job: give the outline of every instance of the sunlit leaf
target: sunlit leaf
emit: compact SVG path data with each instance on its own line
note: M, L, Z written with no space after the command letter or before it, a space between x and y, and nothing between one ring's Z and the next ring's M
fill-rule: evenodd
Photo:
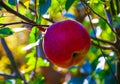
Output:
M1 28L0 31L0 38L2 38L13 34L14 32L12 29L8 28Z
M71 6L74 2L76 0L67 0L65 4L65 10L68 11Z
M90 4L98 3L100 0L90 0Z
M77 66L73 66L68 69L71 73L76 74L78 70L78 67Z
M39 6L38 8L39 12L40 17L41 16L46 13L51 4L51 0L39 0Z
M30 0L23 0L23 4L25 5L27 9L29 8Z
M36 57L35 59L34 54L32 57L26 58L27 60L26 59L26 64L29 66L23 71L24 73L27 72L34 70L36 61ZM50 65L48 61L43 59L39 57L37 61L37 65L36 63L37 67L42 67L40 66L44 67L48 67Z
M28 67L23 71L22 70L23 73L28 72L34 69L35 68L35 65L38 65L36 67L42 67L40 66L48 67L49 66L49 62L45 59L43 59L40 57L38 57L37 63L36 60L36 56L35 58L36 52L34 49L33 51L32 51L26 55L25 60L24 60ZM35 64L36 62L37 64Z
M25 59L24 60L26 64L27 64L27 63L32 56L33 58L35 54L35 50L32 51L26 55Z
M93 2L91 2L92 4L91 5L92 10L94 10L98 14L103 17L102 17L107 18L105 17L104 7L103 7L103 3L99 1L99 2L96 2L97 0L92 0ZM95 1L95 2L94 2Z
M35 27L33 27L30 33L29 43L30 42L31 43L35 43L38 38L39 29Z
M49 66L49 62L45 59L43 59L40 57L38 58L37 67L44 66L48 67Z

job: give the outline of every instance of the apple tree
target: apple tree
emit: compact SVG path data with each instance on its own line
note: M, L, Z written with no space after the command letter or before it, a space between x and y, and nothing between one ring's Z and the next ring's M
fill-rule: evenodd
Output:
M120 0L0 0L0 84L119 84L120 82L120 22L119 24L120 18Z

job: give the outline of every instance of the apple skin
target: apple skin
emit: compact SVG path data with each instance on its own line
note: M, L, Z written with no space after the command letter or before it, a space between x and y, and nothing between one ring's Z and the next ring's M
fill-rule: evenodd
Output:
M75 65L80 64L78 63L82 62L90 47L90 37L88 33L82 24L76 21L70 20L64 20L66 21L57 22L50 26L47 30L44 36L43 41L43 49L45 54L48 59L49 60L56 65L63 68L67 68L72 66Z

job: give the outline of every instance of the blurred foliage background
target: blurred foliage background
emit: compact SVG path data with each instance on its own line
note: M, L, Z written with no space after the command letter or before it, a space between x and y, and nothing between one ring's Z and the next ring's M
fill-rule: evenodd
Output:
M116 54L110 46L112 46L110 44L116 40L115 35L108 24L109 24L114 28L118 25L120 20L119 9L119 0L5 0L3 1L8 7L7 11L3 6L1 2L3 0L0 0L0 26L1 28L0 33L0 37L5 39L7 44L13 55L20 73L24 75L26 81L30 84L116 84L116 80L114 75L116 71ZM85 56L83 64L64 69L57 66L49 62L46 58L42 49L42 39L44 36L44 32L40 30L41 27L47 29L47 26L51 25L55 22L66 20L67 19L69 19L76 20L82 23L90 34L92 42L94 42L94 44L91 43L91 47L87 55ZM12 75L16 74L15 73L4 49L2 45L2 43L0 43L0 84L24 84L23 80L19 78L10 78L6 77L5 74ZM37 25L34 25L29 22L27 23L25 24L21 22L25 21L27 22L26 19L21 18L20 16L13 13L14 12L10 13L9 9L11 9L20 14L34 21ZM7 28L6 32L3 32L2 28ZM97 46L98 40L102 47L98 45ZM110 16L109 18L108 12L110 12ZM112 22L110 23L110 19L112 19ZM10 23L14 23L16 24L8 24ZM19 24L18 24L15 22L19 22ZM108 19L108 23L106 22ZM102 39L102 41L100 40L98 39ZM11 32L12 30L12 33L8 33ZM103 19L105 18L106 20ZM42 25L44 26L39 26ZM101 51L102 48L102 53Z

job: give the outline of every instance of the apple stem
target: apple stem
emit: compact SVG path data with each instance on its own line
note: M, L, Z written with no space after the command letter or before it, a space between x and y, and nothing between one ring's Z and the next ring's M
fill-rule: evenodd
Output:
M74 57L72 58L75 58L81 54L78 52L79 53L75 52L74 52L72 56Z

